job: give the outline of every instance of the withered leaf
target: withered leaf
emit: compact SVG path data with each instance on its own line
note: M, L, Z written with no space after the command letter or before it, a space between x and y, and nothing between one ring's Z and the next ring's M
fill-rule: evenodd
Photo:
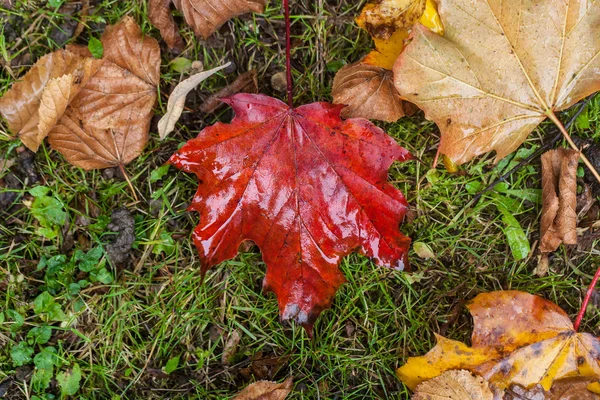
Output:
M363 63L356 63L342 67L335 76L332 91L334 103L349 105L342 110L342 118L359 117L370 119L375 119L390 122L394 122L404 115L402 101L394 86L392 72L383 68Z
M438 336L438 343L429 353L421 357L410 358L406 364L397 370L397 375L407 386L414 388L422 382L437 376L448 370L457 369L466 369L481 376L500 389L504 389L516 384L529 388L538 384L546 390L550 389L554 381L572 376L595 377L600 376L600 340L591 334L576 332L567 314L558 306L537 296L517 291L499 291L478 295L468 306L473 317L474 325L471 347L459 342Z
M572 244L577 244L577 214L576 210L577 200L577 186L576 177L579 155L577 151L560 148L560 149L548 151L542 155L542 204L540 252L551 252L556 250L561 243Z
M378 0L377 2L365 5L361 17L364 21L365 28L372 37L382 39L389 39L396 31L411 28L414 24L422 15L425 10L426 0Z
M402 96L425 111L426 117L436 122L442 134L439 150L459 165L478 155L495 150L497 161L515 150L547 116L557 123L556 112L567 109L581 99L600 90L600 2L585 0L562 1L548 0L527 0L516 2L497 0L439 0L439 12L445 27L445 36L440 36L417 24L411 35L411 42L400 55L394 67L395 86Z
M539 384L530 389L523 388L517 384L506 390L503 400L599 400L600 396L592 392L587 388L589 384L597 381L596 379L588 378L575 377L558 380L554 383L549 391L544 390Z
M451 370L445 372L439 376L424 382L416 387L412 400L429 400L433 399L440 400L494 400L494 395L487 381L481 377L477 376L473 376L471 372L464 370Z
M114 26L107 27L102 37L104 56L101 61L88 57L89 52L79 46L70 46L69 50L59 50L42 58L26 75L23 81L15 84L0 101L0 110L9 122L9 127L16 132L27 146L35 151L47 133L52 147L62 153L69 162L85 169L109 167L128 163L140 154L148 138L149 125L157 95L156 90L159 81L160 53L157 41L143 36L140 28L131 18L126 17Z
M372 33L374 21L393 20L399 24L389 23L388 28L393 31L388 38L383 39L375 35L373 37L376 48L360 61L346 66L339 70L335 78L332 93L335 104L344 104L348 106L342 113L343 118L359 117L394 122L407 113L405 108L408 104L409 109L417 108L403 101L395 88L391 71L396 59L404 47L404 42L408 37L408 31L417 20L438 34L443 33L443 27L439 18L435 4L432 0L399 0L381 2L377 5L373 4L367 4L356 21L360 27ZM407 11L415 13L422 9L421 14L414 14L409 20L405 20Z
M291 377L280 383L269 381L258 381L250 385L237 395L233 400L284 400L291 391L293 386L293 378Z
M149 0L148 5L148 18L153 25L160 30L160 34L167 44L170 49L177 51L181 51L184 46L183 40L179 32L170 9L171 0Z
M196 35L201 36L206 39L221 27L225 22L234 17L250 12L261 13L264 9L268 0L171 0L176 8L181 11L188 25L192 27ZM152 23L159 28L168 45L177 44L178 39L174 35L175 27L173 21L166 16L166 13L170 13L169 8L170 1L162 0L150 0L149 7L160 8L162 10L153 10L151 18Z
M167 105L167 111L158 123L159 136L161 140L174 130L175 125L182 113L184 108L187 95L198 85L213 74L229 66L230 62L226 64L207 71L203 71L192 76L180 82L171 93Z
M62 50L43 56L29 72L6 93L0 99L0 112L7 121L9 128L12 132L17 133L25 145L33 151L37 151L39 145L65 110L67 105L95 73L103 62L85 58L71 52Z
M49 134L49 141L52 147L61 152L69 162L85 169L102 168L127 164L139 155L147 142L149 126L157 96L156 89L160 75L160 50L156 40L144 36L135 21L128 16L117 24L107 28L101 38L104 48L103 64L89 82L85 85L69 107L70 111Z

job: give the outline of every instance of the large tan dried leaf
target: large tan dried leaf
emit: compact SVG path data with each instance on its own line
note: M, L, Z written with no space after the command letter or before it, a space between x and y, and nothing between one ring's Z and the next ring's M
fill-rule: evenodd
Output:
M516 384L529 388L539 384L546 390L550 389L554 381L574 376L591 377L600 377L600 340L589 333L580 333L575 331L568 315L558 306L537 296L517 291L498 291L478 295L469 305L469 310L473 317L474 326L471 347L460 342L440 337L436 346L424 356L410 358L406 364L397 370L398 377L412 389L422 382L440 375L445 371L455 369L465 369L480 375L501 390Z
M430 380L424 382L416 387L412 400L429 400L433 399L440 400L494 400L494 395L489 386L488 382L481 377L472 375L471 372L464 370L452 370L445 372L439 376Z
M158 123L159 136L161 140L174 130L175 125L182 113L184 108L187 95L198 85L213 74L229 66L230 62L222 66L198 73L180 82L171 93L167 105L167 111Z
M188 25L190 25L196 34L206 39L216 31L226 22L230 19L243 14L251 12L259 13L263 11L268 0L171 0L176 8L181 11ZM162 0L150 0L149 7L157 8L152 11L151 20L154 25L159 28L163 37L169 46L172 47L171 43L176 43L177 39L173 37L172 33L176 28L173 21L168 17L167 13L170 13L169 6L170 1Z
M572 244L577 244L577 234L576 230L577 220L576 206L577 188L576 176L579 156L579 152L562 148L555 150L551 150L542 155L542 206L540 252L554 252L561 243Z
M293 386L293 378L290 377L281 383L278 383L270 381L259 381L252 384L247 387L232 400L284 400L291 391Z
M363 63L356 63L342 67L335 76L332 91L334 103L348 105L341 113L343 118L358 117L394 122L405 115L400 97L394 86L392 72L383 68Z
M143 36L140 28L131 18L126 17L117 24L107 28L101 38L104 48L103 64L70 104L68 113L49 134L49 141L53 148L61 152L69 162L85 169L103 168L127 164L139 155L147 142L149 126L157 96L156 92L160 74L160 50L156 40Z
M160 30L161 37L165 40L169 48L180 52L184 46L183 40L178 30L170 9L171 0L149 0L148 5L148 18L154 26Z
M515 150L538 124L548 117L557 122L555 112L566 109L581 99L600 90L600 2L587 0L558 1L554 0L525 0L516 2L500 0L439 0L439 12L445 27L445 36L438 36L419 25L413 30L411 42L399 57L394 67L395 84L401 95L425 111L426 117L436 122L442 133L440 151L459 165L479 155L495 149L498 160Z
M0 112L6 119L9 127L13 132L17 133L25 145L34 151L38 149L39 145L65 110L67 105L79 92L101 65L101 61L85 58L65 50L60 50L42 57L31 70L0 99Z

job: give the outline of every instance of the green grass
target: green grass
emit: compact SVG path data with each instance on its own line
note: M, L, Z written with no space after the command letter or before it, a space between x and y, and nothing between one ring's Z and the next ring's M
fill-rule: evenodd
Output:
M52 326L48 344L33 344L34 355L49 345L56 349L55 374L79 365L83 374L77 395L87 399L228 399L256 378L280 380L292 375L296 384L290 399L321 399L410 398L408 392L393 373L408 357L425 353L434 345L434 332L468 342L472 325L463 303L483 291L515 289L536 293L554 301L574 317L600 258L595 246L584 251L562 247L551 256L550 273L541 279L533 274L538 254L516 262L507 244L506 225L497 206L498 192L489 193L472 205L473 194L516 163L513 158L495 168L492 156L479 158L461 168L462 174L449 174L442 165L435 171L430 169L439 139L438 129L419 114L392 124L378 124L423 161L393 165L389 179L405 193L411 205L411 219L401 227L413 240L428 244L437 257L423 260L411 251L412 275L380 268L358 255L347 256L340 266L348 281L337 294L332 309L324 312L315 326L312 340L300 327L279 321L276 298L260 293L265 267L256 247L210 270L202 282L197 254L189 236L199 216L185 211L195 191L196 179L171 168L161 180L151 181L150 174L162 165L174 150L208 124L231 119L231 112L225 108L216 115L187 114L169 139L159 143L154 121L151 139L143 155L126 167L141 200L135 202L125 182L100 171L86 172L68 165L60 155L44 145L36 155L35 166L51 196L61 201L68 218L53 240L39 236L39 223L25 205L32 201L27 181L23 189L9 189L0 183L0 194L16 193L12 206L0 215L0 382L10 380L9 399L32 398L31 363L17 367L10 353L37 327ZM329 99L336 64L356 61L369 50L370 40L352 22L364 2L294 1L295 104ZM212 78L186 104L193 110L202 100L251 67L258 70L261 93L283 97L269 86L270 76L284 68L282 25L279 2L271 2L265 13L234 20L207 42L195 39L190 29L181 25L187 47L181 56L202 61L207 69L234 59L238 71ZM68 17L40 1L17 1L12 10L0 10L6 41L0 41L0 54L4 67L0 73L1 94L42 55L59 48L53 39ZM113 236L105 227L113 210L125 206L135 218L136 240L127 269L115 269L106 263L112 283L97 282L70 295L68 284L81 279L73 253L107 245ZM541 187L539 159L510 176L501 194L513 200L510 207L533 248L539 237L540 202L530 201ZM92 23L75 42L85 44L90 36L100 37L102 20L112 24L125 14L133 16L147 34L159 37L148 21L144 1L104 1L94 3ZM54 299L68 317L65 322L52 322L47 314L34 314L34 301L47 285L54 287ZM167 65L176 56L163 50L160 103L155 111L161 116L169 92L182 76ZM579 136L600 138L600 97L595 97L586 112L590 128L572 130ZM0 124L0 156L6 160L16 159L19 145ZM221 362L226 337L236 329L242 337L230 366ZM37 269L40 260L62 255L67 259L55 277ZM552 125L544 123L521 148L527 150L540 147ZM600 322L597 309L591 307L581 329L596 333ZM179 357L178 368L167 376L161 370L175 357ZM260 370L260 358L271 359L273 366ZM1 167L0 177L5 183L10 170ZM46 392L59 395L55 380ZM78 223L82 218L89 220L89 227ZM574 109L561 116L566 121Z

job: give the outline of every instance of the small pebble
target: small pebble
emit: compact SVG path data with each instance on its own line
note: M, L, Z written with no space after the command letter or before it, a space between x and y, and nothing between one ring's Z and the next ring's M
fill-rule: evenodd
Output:
M279 92L284 92L287 88L287 77L285 71L280 71L282 72L278 72L271 77L271 85L273 89Z

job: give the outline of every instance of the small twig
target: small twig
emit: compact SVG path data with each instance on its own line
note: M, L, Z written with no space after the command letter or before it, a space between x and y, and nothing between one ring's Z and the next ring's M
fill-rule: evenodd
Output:
M593 293L595 287L600 276L600 268L598 268L592 280L585 296L579 312L574 323L574 331L578 331L580 325L587 308L588 304Z
M587 158L581 151L573 141L568 132L556 115L550 110L547 115L557 126L561 132L571 148L578 152L580 158L588 168L600 184L600 175L595 168Z
M483 190L474 196L471 203L475 203L486 193L492 190L498 184L504 181L515 172L535 158L539 156L551 147L564 135L562 131L534 153L520 162L514 167L491 183ZM593 98L590 96L583 102L577 111L564 127L565 129L569 129Z
M286 68L287 86L288 104L292 109L293 105L293 83L291 61L291 26L289 4L289 0L283 0L283 4L285 16L286 38Z
M129 186L134 198L136 202L139 202L136 192L131 182L127 173L124 168L123 164L119 163L119 168L126 181Z

